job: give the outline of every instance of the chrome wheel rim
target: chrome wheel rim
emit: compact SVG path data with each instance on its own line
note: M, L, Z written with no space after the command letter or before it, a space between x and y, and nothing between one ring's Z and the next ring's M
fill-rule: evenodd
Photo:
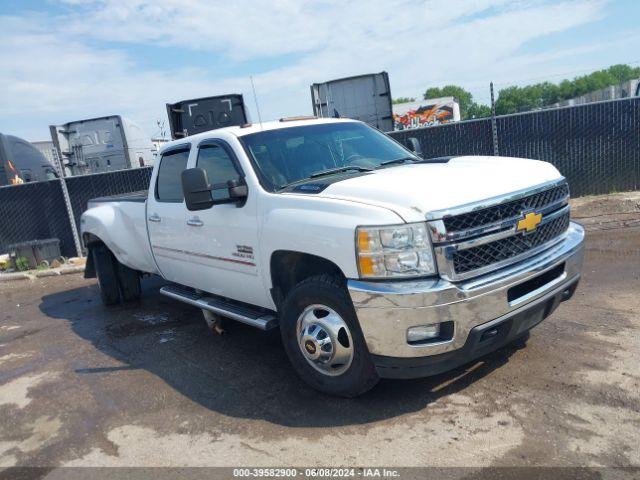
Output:
M297 319L297 331L298 345L303 356L314 369L325 375L332 376L338 376L345 372L351 365L353 358L353 343L349 327L339 314L327 306L317 304L306 307Z

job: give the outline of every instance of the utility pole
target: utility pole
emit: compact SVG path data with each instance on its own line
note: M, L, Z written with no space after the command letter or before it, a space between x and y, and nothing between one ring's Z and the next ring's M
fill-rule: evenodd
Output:
M498 137L497 129L496 112L495 106L494 87L493 82L490 83L491 105L491 120L492 130L493 148L493 152L494 156L499 156Z

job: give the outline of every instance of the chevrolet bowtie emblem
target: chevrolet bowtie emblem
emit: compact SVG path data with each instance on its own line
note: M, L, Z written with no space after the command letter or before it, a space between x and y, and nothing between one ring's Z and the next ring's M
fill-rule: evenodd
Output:
M518 221L516 230L519 232L525 231L528 233L535 231L538 226L542 220L542 214L533 212L528 212L530 213L525 214L523 218Z

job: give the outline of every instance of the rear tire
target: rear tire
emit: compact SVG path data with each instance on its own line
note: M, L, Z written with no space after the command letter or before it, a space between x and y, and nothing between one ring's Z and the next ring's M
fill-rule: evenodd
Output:
M113 305L118 303L120 298L119 283L116 271L116 261L111 252L105 245L100 244L92 246L91 251L98 281L102 303L107 306Z
M328 394L346 397L354 397L362 394L374 387L379 379L368 350L343 279L324 274L312 277L299 283L288 294L283 304L280 321L280 331L286 352L295 370L302 379L315 389Z
M136 270L130 268L121 263L114 258L116 265L116 273L120 289L121 296L123 302L129 302L139 300L141 295L140 273Z

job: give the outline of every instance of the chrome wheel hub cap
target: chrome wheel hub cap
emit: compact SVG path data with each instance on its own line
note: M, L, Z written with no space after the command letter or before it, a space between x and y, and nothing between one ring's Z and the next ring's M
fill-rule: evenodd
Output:
M298 345L307 362L324 375L335 376L342 374L349 368L353 359L353 344L349 327L339 314L329 307L322 305L310 305L300 315L297 322Z

